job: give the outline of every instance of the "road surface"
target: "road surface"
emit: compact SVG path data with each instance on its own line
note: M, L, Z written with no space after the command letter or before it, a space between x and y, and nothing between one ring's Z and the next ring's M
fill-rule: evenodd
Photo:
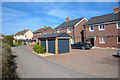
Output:
M54 62L48 60L44 58L32 53L33 52L26 50L24 47L26 46L15 46L17 47L12 47L13 52L14 50L14 55L18 56L16 58L17 68L18 66L17 70L18 76L21 78L97 78L99 77L95 76L81 72L78 72L64 66L60 64L58 64Z

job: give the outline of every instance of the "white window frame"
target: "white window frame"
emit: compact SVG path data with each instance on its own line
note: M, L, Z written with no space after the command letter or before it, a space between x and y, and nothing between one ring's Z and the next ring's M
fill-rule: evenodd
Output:
M99 26L99 30L106 30L105 29L105 24L104 24L100 24ZM104 25L104 29L102 28L103 29L100 29L100 25L102 25L103 28L103 25Z
M40 35L42 34L40 33L39 33Z
M105 42L103 42L104 41L103 38L105 39L105 37L100 37L99 40L100 45L101 44L105 44ZM102 38L102 42L101 42L101 38Z
M120 42L118 42L118 36L117 38L117 43L120 44ZM120 37L120 36L119 35L119 37Z
M117 29L120 29L120 27L118 27L118 23L120 23L120 22L115 23L117 24Z
M94 26L92 25L90 26L89 27L89 31L94 31ZM91 30L91 26L93 26L93 30Z
M72 29L71 28L67 28L67 32L70 33L72 32L68 29Z
M56 32L60 33L61 31L61 29L57 29L59 30Z

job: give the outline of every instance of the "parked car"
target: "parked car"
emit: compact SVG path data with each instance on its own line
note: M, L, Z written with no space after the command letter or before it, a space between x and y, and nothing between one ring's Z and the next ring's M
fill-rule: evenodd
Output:
M74 44L71 44L72 49L88 49L92 48L92 44L83 42L78 42Z
M120 55L120 48L117 53L118 55L119 57Z

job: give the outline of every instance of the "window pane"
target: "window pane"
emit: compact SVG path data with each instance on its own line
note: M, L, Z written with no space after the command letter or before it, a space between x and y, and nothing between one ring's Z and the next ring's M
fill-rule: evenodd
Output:
M103 42L105 42L105 38L103 36Z
M118 27L120 27L120 22L118 22Z
M91 30L93 30L93 26L91 26Z
M118 42L120 42L120 37L118 37Z
M100 37L100 42L102 42L102 37Z
M102 25L100 25L100 30L102 27Z
M105 28L103 23L103 30Z

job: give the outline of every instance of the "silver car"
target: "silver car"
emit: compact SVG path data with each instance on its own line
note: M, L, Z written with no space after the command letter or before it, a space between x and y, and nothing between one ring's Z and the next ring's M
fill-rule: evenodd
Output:
M119 57L120 55L120 48L117 53L118 55Z

